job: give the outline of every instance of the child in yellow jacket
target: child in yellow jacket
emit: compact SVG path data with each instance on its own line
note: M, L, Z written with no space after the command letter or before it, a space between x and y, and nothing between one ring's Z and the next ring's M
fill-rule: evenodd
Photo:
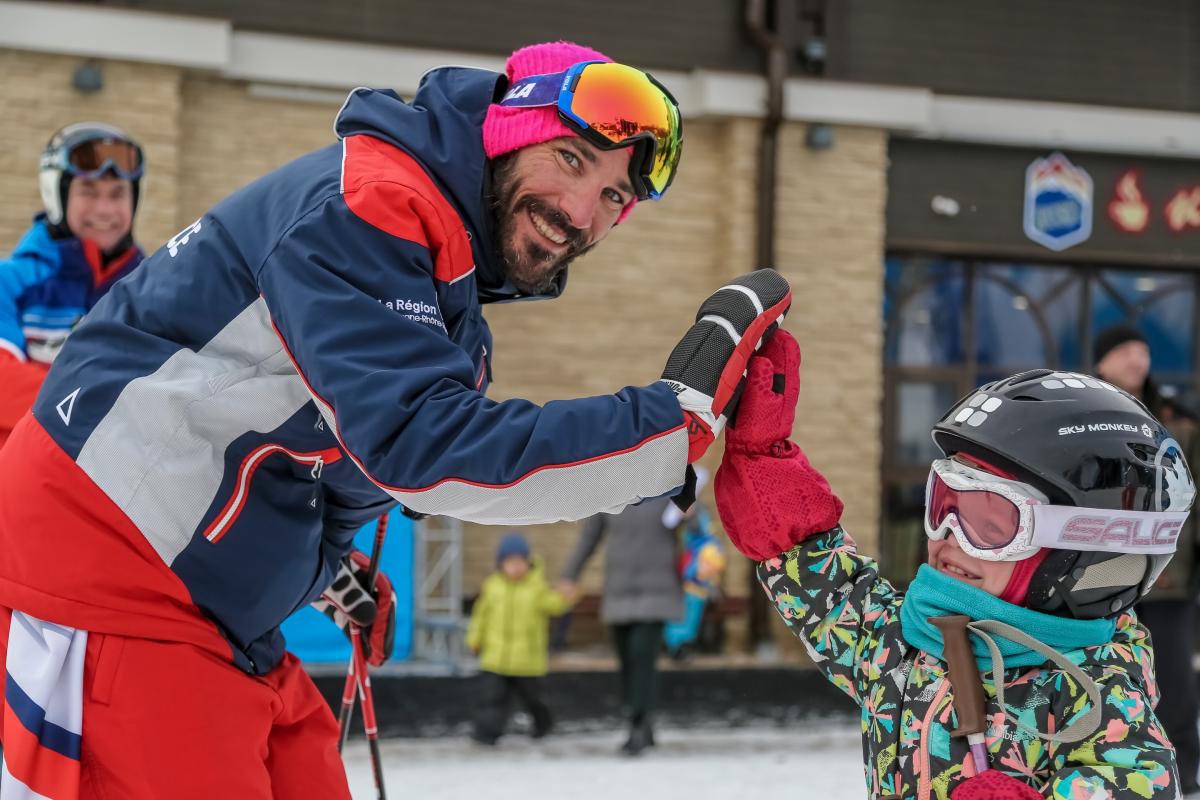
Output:
M533 738L540 738L548 733L552 724L550 711L540 696L540 680L547 672L549 619L567 612L576 600L573 592L556 591L547 585L540 562L531 557L529 544L522 534L513 531L502 538L497 551L497 570L486 578L474 607L466 638L467 648L480 655L482 694L472 739L482 744L494 745L505 730L511 697L517 695L533 718Z

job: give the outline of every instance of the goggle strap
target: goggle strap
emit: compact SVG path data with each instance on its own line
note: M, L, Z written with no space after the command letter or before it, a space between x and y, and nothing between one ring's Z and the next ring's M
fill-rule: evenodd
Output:
M566 70L560 72L528 76L513 83L498 105L507 107L522 108L556 106L563 88L571 70Z
M659 198L666 189L656 190L650 182L649 176L657 144L649 131L615 142L590 127L591 123L582 119L572 110L568 101L574 89L574 82L587 66L601 62L593 61L579 63L559 72L533 75L514 81L497 105L512 108L558 107L560 120L602 149L633 145L636 154L630 163L630 176L639 199ZM669 92L650 76L643 73L658 90L673 101ZM644 146L639 142L643 139L647 140ZM673 174L667 180L668 185Z
M1055 549L1114 552L1152 555L1174 553L1181 530L1189 515L1188 511L1169 511L1155 512L1097 509L1070 506L1036 505L1033 509L1033 545Z
M111 158L95 169L83 170L69 163L63 171L73 177L82 178L97 178L110 173L121 179L133 181L141 178L145 172L141 166L131 171L126 171L117 166Z

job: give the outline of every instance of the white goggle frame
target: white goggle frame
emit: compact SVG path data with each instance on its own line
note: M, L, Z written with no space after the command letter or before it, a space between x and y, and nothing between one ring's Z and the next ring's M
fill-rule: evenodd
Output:
M953 533L961 549L970 556L988 561L1018 561L1031 557L1043 548L1149 554L1168 554L1174 552L1179 534L1188 516L1188 511L1151 512L1052 505L1044 494L1028 484L1005 478L951 459L938 459L932 463L926 489L926 505L923 518L926 535L933 540L940 540ZM933 526L930 517L930 506L935 476L957 492L982 491L997 494L1013 504L1019 514L1017 533L1009 543L994 549L979 548L968 539L955 512L948 513L939 525Z

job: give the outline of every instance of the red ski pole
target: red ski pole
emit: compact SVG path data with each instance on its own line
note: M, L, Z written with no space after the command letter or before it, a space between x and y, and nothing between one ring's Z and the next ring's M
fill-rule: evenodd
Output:
M370 750L377 793L379 800L386 800L386 795L373 696L364 645L360 631L353 629L352 634L352 644L358 668L354 670L361 698L364 727ZM369 591L374 592L376 579L379 571L382 550L387 531L388 516L385 512L378 520L371 558L368 568L367 586Z
M359 626L351 625L350 631L352 650L339 713L339 734L338 751L341 752L348 737L356 694L362 699L364 727L370 749L374 776L379 800L386 800L381 754L379 749L377 724L364 644ZM387 530L388 516L385 512L378 520L367 576L367 590L373 592L380 565L381 553Z
M386 795L381 753L379 748L378 733L372 690L361 632L356 628L351 631L356 667L355 674L361 676L358 681L359 694L362 701L362 713L365 733L367 738L371 756L374 778L379 800L386 800Z
M348 669L341 700L338 722L339 729L338 752L341 753L347 740L355 699L355 691L357 686L355 666L356 659L352 655ZM354 639L352 634L352 648Z

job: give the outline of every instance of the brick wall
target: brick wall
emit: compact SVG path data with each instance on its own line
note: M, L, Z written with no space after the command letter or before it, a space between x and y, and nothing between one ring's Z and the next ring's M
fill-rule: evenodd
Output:
M656 380L667 355L707 294L724 280L753 268L757 122L741 119L689 120L682 172L665 200L640 207L604 244L573 267L567 294L556 302L497 306L487 310L496 338L494 398L524 397L537 402L599 393ZM882 270L887 135L874 129L837 128L835 148L817 153L803 148L803 125L789 124L783 128L780 155L778 265L793 283L795 302L787 324L804 347L804 381L797 430L799 440L847 503L846 523L863 547L875 551L879 496ZM137 229L143 244L151 250L226 194L304 152L330 143L336 104L253 98L245 84L170 68L102 61L107 88L95 97L83 97L70 88L72 58L0 50L0 157L0 251L12 246L39 205L35 178L38 153L52 129L89 116L125 126L145 143L151 173ZM463 585L472 594L492 566L495 543L504 529L467 526ZM528 530L534 549L546 558L549 574L556 577L575 542L577 524L561 524ZM725 584L729 594L745 596L750 584L748 563L734 557ZM600 589L602 551L584 574L585 589ZM705 464L714 470L720 453L712 453ZM744 631L734 625L734 646Z
M252 96L246 84L206 76L188 75L182 84L182 144L181 163L185 189L180 198L179 227L191 222L228 194L272 170L308 152L332 143L334 139L332 125L341 101L326 103L287 101Z

